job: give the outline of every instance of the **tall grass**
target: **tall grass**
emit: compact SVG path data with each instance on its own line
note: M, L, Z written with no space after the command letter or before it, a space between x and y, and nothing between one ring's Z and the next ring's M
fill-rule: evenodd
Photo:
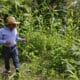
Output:
M80 54L79 33L80 35L79 23L80 21L78 11L79 9L76 5L75 9L74 6L68 7L69 4L67 0L66 4L65 2L61 3L58 1L53 2L53 7L52 4L50 6L50 2L46 2L46 0L45 0L41 2L37 3L37 1L34 2L25 0L15 1L4 0L0 2L0 15L1 20L0 25L3 26L3 19L9 15L12 15L16 17L21 23L18 27L19 32L21 37L24 37L28 39L28 43L18 43L18 46L20 51L19 58L20 56L20 61L29 65L30 66L26 66L26 70L29 67L32 72L32 74L28 75L32 77L33 78L29 80L36 80L36 78L31 75L37 75L35 76L39 78L43 78L40 80L51 80L55 79L62 80L78 80L80 79L79 75L80 77ZM21 72L21 76L27 75L29 74L25 72L24 65L21 71L23 70L25 74L22 74ZM75 10L76 8L76 12ZM25 78L24 80L26 80ZM60 5L57 5L58 4ZM26 79L26 76L25 77Z

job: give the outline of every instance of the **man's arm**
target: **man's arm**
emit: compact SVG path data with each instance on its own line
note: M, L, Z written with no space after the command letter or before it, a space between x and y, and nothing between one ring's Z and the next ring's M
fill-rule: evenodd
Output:
M19 41L23 42L27 42L27 40L23 38L19 37L17 30L16 28L16 34L17 32L16 36L16 40Z
M24 40L20 37L19 36L17 33L16 39L17 41L21 41Z
M5 44L6 42L7 41L3 40L2 30L0 28L0 44Z
M17 36L16 40L19 41L23 42L27 42L27 40L23 38L22 38L17 35Z

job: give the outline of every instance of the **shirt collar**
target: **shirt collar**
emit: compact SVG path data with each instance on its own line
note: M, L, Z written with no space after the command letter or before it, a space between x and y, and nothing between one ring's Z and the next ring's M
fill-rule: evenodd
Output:
M10 31L8 27L6 26L4 26L4 30L5 29ZM14 31L13 29L12 31Z
M4 29L8 30L10 29L6 26L4 26Z

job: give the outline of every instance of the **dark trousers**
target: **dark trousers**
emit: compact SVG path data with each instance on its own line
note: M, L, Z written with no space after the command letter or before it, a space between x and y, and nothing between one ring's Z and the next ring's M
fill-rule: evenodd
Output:
M19 68L20 65L19 64L18 54L18 50L17 50L16 46L11 47L7 47L3 46L2 48L2 52L4 57L5 67L7 70L10 70L10 61L9 63L10 58L12 58L14 66L16 67L14 68Z

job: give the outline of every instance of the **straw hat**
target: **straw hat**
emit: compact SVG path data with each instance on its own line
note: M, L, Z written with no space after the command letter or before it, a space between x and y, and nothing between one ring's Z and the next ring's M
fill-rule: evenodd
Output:
M20 24L20 22L17 22L15 18L16 17L10 16L9 17L8 16L6 20L7 24Z

